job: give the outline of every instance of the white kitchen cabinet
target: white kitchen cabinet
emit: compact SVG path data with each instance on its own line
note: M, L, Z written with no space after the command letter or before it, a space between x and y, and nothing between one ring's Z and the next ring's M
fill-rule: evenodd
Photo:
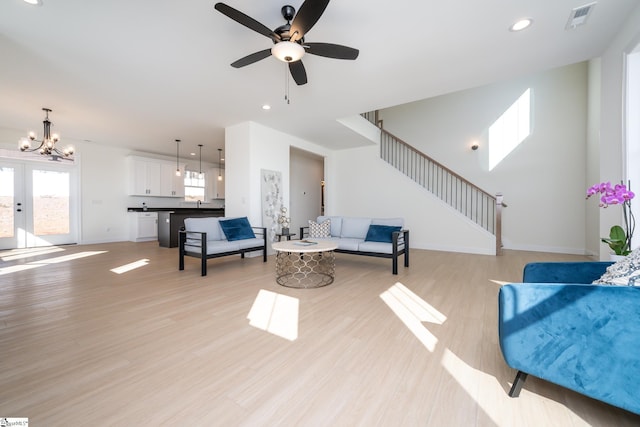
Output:
M153 241L158 239L158 224L157 226L158 216L157 212L129 212L129 240L133 242Z
M129 156L129 195L140 196L169 197L184 198L185 194L184 189L184 177L175 175L177 165L173 162L135 156Z
M225 169L213 168L207 172L207 195L209 200L218 199L225 199ZM221 176L221 180L217 179Z
M181 174L180 176L176 176L176 165L173 163L162 163L161 168L161 175L160 179L161 183L161 196L170 197L184 197L185 193L184 188L184 176Z
M136 157L131 157L129 160L130 178L129 195L148 196L161 196L161 165L160 163Z

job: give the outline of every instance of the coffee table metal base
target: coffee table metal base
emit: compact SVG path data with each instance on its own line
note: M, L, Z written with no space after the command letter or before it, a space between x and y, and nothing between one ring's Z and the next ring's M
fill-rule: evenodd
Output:
M286 252L282 251L277 253L276 258L276 279L277 283L283 286L295 288L313 288L325 286L333 283L335 275L335 256L333 251L311 252L300 253L296 252Z

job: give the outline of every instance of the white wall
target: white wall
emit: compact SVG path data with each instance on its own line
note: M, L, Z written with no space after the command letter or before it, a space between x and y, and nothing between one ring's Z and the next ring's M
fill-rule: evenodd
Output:
M508 206L503 212L503 242L506 249L528 250L583 254L585 249L585 177L587 113L587 63L580 63L520 78L382 110L379 115L384 121L384 128L490 193L503 193L505 202ZM532 90L532 134L491 171L488 166L488 127L528 88ZM446 236L454 235L459 241L467 231L464 227L452 225ZM428 236L430 245L441 246L452 240L449 236L441 242L433 236ZM478 141L481 147L476 151L469 150L473 141ZM407 191L394 180L396 191ZM429 208L424 213L425 218L433 218Z
M601 61L599 58L589 61L588 96L588 117L587 140L586 167L586 177L585 188L600 182L599 159L600 128L601 86ZM585 238L586 252L591 256L599 257L601 244L599 234L591 231L599 229L599 204L597 200L591 200L586 203L585 214Z
M625 161L623 150L624 145L623 132L623 112L624 98L623 94L624 82L624 66L625 54L630 53L635 46L640 42L640 4L630 15L614 40L601 57L602 68L601 81L601 130L599 148L599 174L600 181L606 181L617 182L624 179ZM622 224L622 209L599 209L599 229L587 229L589 236L608 236L611 225ZM600 259L608 259L609 249L606 245L600 244Z
M225 132L226 170L226 214L230 216L247 216L253 225L268 226L262 223L261 170L279 171L282 173L283 191L283 202L285 206L289 206L290 160L290 147L295 147L324 157L330 154L328 150L309 142L253 122L246 122L226 128Z
M440 201L414 182L380 159L378 145L339 151L332 154L335 168L330 175L330 181L339 184L332 187L332 204L327 210L326 215L337 215L384 218L401 217L405 219L405 228L410 229L410 247L424 249L485 254L495 254L495 238Z

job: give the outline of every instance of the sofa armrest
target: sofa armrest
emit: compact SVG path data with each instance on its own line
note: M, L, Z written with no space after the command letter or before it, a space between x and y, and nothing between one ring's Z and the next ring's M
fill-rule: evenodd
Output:
M498 297L499 315L499 344L505 360L510 367L636 413L640 413L640 388L637 381L640 376L640 333L640 287L575 284L520 283L501 286Z
M589 284L603 275L607 267L614 263L610 262L537 262L527 264L524 269L523 276L523 282L528 283L544 283Z
M195 242L189 242L189 246L200 247L201 256L206 257L207 249L207 232L200 232L180 230L179 233L179 247L180 251L185 251L185 247L187 244L187 237L192 240L199 240Z

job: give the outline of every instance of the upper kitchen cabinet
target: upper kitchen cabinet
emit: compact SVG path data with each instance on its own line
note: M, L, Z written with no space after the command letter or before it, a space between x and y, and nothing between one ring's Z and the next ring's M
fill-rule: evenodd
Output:
M129 195L142 196L165 197L184 197L184 177L175 175L176 167L174 163L160 160L134 156L128 157L130 174Z
M170 197L185 197L184 182L184 177L181 175L176 177L176 166L172 163L163 163L161 166L161 175L160 179L161 183L161 196Z
M211 168L207 173L207 195L209 200L216 199L225 199L225 169L221 168Z
M130 180L129 191L129 195L148 196L161 196L161 163L137 157L130 157L129 159Z

